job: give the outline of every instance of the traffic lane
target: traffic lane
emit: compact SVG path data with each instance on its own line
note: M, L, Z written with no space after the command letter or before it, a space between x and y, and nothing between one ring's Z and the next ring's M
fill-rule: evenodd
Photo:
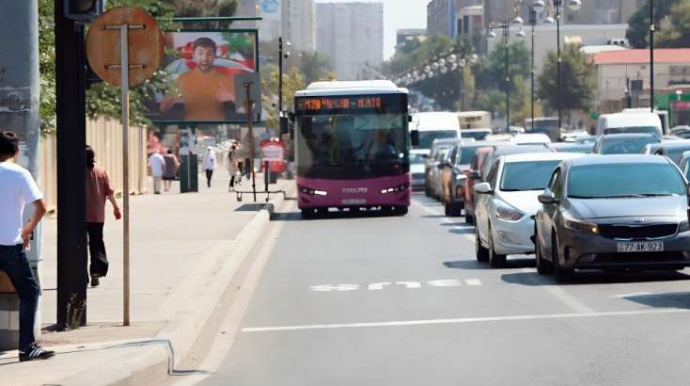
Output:
M441 325L245 333L240 336L224 368L202 385L211 386L231 384L240 386L269 385L409 385L417 384L450 385L528 385L686 385L690 373L683 353L690 334L687 324L687 314L671 315L661 318L657 315L579 318L552 320L502 321Z
M574 309L585 312L600 311L604 312L637 310L653 307L687 307L690 303L689 289L690 269L677 272L673 271L650 271L630 273L612 273L600 271L578 271L571 279L564 283L556 282L552 276L544 276L537 274L534 268L534 256L510 255L507 264L509 268L522 268L518 270L493 270L500 273L500 279L510 285L542 288L559 298L564 302L572 305ZM474 237L473 232L464 231L469 226L460 222L455 218L438 217L442 226L463 229L462 233L465 239L473 243ZM424 210L434 216L443 213L434 200L426 198L418 198L417 203L421 204ZM459 268L482 267L488 268L487 264L471 261L460 261L455 263Z
M474 265L473 243L446 230L437 220L418 208L412 207L409 215L404 217L340 218L309 221L290 221L283 231L259 283L243 325L251 327L407 320L458 317L492 316L522 314L527 311L549 313L572 312L572 308L538 288L526 286L507 286L500 278L500 273Z

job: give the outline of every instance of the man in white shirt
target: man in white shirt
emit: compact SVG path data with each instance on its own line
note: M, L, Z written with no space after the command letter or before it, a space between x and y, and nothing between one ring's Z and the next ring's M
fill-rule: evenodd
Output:
M148 162L153 179L154 183L154 194L160 194L161 181L165 171L166 162L164 158L157 149L150 157Z
M217 159L212 147L208 146L206 151L203 157L203 168L205 172L207 180L207 187L210 188L213 174L215 168L217 164Z
M40 288L31 268L25 252L29 246L32 233L46 212L43 196L29 172L25 169L11 161L18 153L18 140L13 132L5 131L0 131L0 270L4 271L10 279L16 291L20 301L19 320L20 329L19 334L19 361L27 361L37 359L46 359L54 356L54 352L45 350L35 343L34 326ZM27 224L23 224L23 212L27 204L33 204L35 208L32 218Z

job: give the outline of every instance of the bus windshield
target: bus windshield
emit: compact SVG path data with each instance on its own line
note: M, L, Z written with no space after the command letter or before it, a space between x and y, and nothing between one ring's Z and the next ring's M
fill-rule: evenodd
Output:
M305 177L334 179L367 178L401 174L407 172L409 168L408 158L406 116L401 113L384 113L380 114L310 115L301 116L299 122L300 137L297 146L298 174Z

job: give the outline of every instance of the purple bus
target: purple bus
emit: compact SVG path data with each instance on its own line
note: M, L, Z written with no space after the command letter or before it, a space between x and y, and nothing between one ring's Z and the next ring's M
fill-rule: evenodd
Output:
M298 192L298 205L305 219L326 211L330 208L357 210L363 209L378 209L394 215L403 215L407 213L411 195L409 157L410 141L408 130L408 90L396 87L391 81L335 81L313 83L306 89L295 93L295 119L296 123L295 144L296 177Z

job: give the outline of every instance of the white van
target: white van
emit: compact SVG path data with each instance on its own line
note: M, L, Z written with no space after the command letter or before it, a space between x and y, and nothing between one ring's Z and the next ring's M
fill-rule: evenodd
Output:
M629 133L650 133L662 138L664 134L662 124L658 115L649 111L645 112L640 111L632 112L624 112L609 114L604 114L599 117L596 134L598 136L606 134Z
M424 112L415 114L410 125L410 131L418 130L419 138L419 146L415 147L422 149L430 149L434 140L439 139L455 139L459 140L461 138L460 125L457 114L452 112Z

